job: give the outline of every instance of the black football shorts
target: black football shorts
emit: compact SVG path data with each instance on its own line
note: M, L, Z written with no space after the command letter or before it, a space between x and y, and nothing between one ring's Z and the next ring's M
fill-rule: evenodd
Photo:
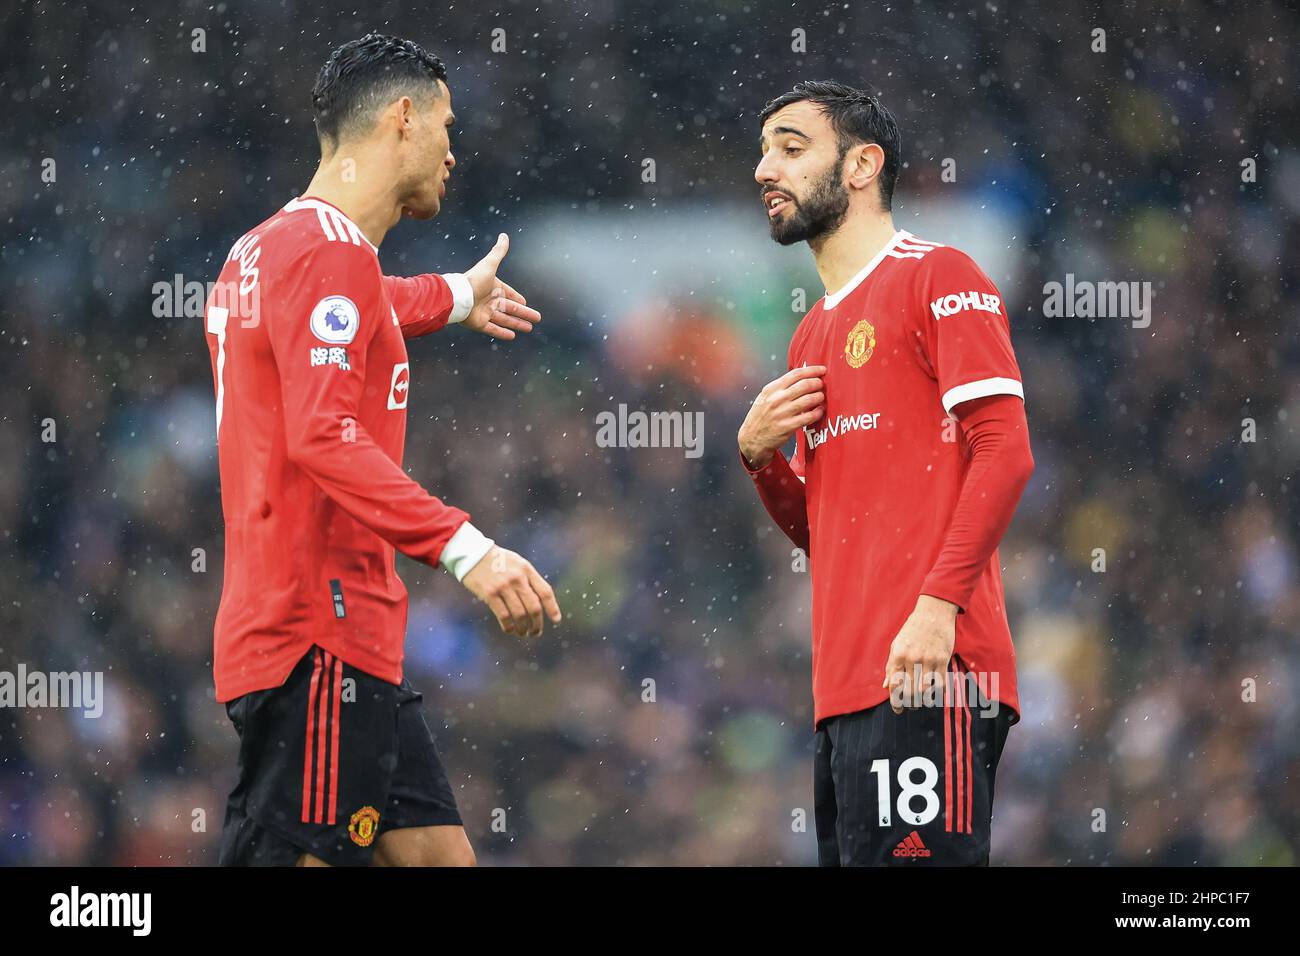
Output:
M827 718L818 723L815 735L814 798L819 865L918 866L988 866L995 772L1011 725L1020 719L1012 709L989 701L955 656L949 667L951 693L944 702L895 713L888 701L863 711Z
M227 712L239 736L238 782L229 797L220 853L220 865L294 865L304 852L336 866L370 864L377 836L390 829L462 824L432 733L420 708L422 697L404 680L398 687L359 670L318 647L311 648L281 687L252 692L227 703Z

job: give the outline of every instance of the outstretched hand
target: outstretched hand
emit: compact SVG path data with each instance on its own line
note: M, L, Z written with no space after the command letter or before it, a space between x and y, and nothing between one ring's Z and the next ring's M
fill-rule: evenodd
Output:
M502 232L493 248L465 274L474 292L474 305L462 325L501 340L513 340L517 333L531 332L535 323L542 321L538 311L527 306L525 297L496 275L509 247L509 237Z

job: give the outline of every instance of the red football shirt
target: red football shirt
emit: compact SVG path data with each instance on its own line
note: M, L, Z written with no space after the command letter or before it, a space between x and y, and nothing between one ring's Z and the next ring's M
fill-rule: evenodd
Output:
M792 469L805 480L812 584L814 720L869 708L889 699L883 680L890 646L915 605L944 542L971 458L961 429L948 415L961 402L996 394L1023 396L1020 372L1011 345L1008 320L997 288L968 255L899 230L885 247L847 286L821 299L800 322L789 347L788 366L826 365L824 418L799 433ZM1005 610L998 557L995 550L957 621L954 651L989 696L1019 713L1014 654Z
M226 534L224 585L215 626L214 671L218 701L281 684L313 643L367 673L396 684L401 678L408 595L394 568L395 547L427 564L458 562L460 577L492 544L467 523L468 515L430 495L401 468L411 378L404 338L433 331L447 324L454 307L463 318L468 283L459 275L456 294L443 276L384 277L374 247L341 210L319 199L297 199L235 242L206 304L205 325L214 376L222 503Z

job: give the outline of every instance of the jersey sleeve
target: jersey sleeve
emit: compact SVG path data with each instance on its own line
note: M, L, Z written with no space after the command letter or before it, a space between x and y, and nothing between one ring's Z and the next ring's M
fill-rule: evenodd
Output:
M391 301L403 336L408 339L435 332L450 324L462 321L468 314L473 304L473 293L468 281L463 275L454 273L445 275L429 274L412 277L382 276L382 283Z
M922 349L938 382L943 409L950 414L964 401L1005 393L1024 399L1021 375L1012 347L1007 312L998 289L968 255L950 247L939 247L928 253L921 264L918 291Z
M923 583L921 592L950 602L965 612L979 582L1010 523L1021 495L1034 469L1023 402L1004 394L977 398L964 407L960 423L970 447L970 463L939 555Z
M740 460L754 484L763 505L773 520L794 544L808 553L810 549L810 532L807 515L806 493L801 474L796 474L782 452L778 450L768 464L755 472L741 453Z
M796 546L810 553L810 529L808 520L805 483L804 436L801 429L796 435L796 449L792 459L788 460L779 448L769 463L755 472L741 453L740 458L743 466L753 482L763 505L778 526ZM787 368L794 368L797 334L787 354Z
M364 249L341 243L326 243L313 246L293 261L277 294L277 306L266 325L279 376L288 457L349 515L402 552L429 565L436 565L449 541L470 516L427 493L377 444L358 419L366 375L367 350L382 322L392 322L391 316L382 315L381 277L377 261Z

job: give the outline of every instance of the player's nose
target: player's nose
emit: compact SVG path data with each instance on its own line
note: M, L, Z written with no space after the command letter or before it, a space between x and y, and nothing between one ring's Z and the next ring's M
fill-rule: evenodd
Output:
M450 149L449 149L446 157L445 164L449 171L453 169L456 164L456 159Z
M778 178L772 161L772 153L765 154L756 167L754 175L755 180L761 185L767 185L775 182Z

